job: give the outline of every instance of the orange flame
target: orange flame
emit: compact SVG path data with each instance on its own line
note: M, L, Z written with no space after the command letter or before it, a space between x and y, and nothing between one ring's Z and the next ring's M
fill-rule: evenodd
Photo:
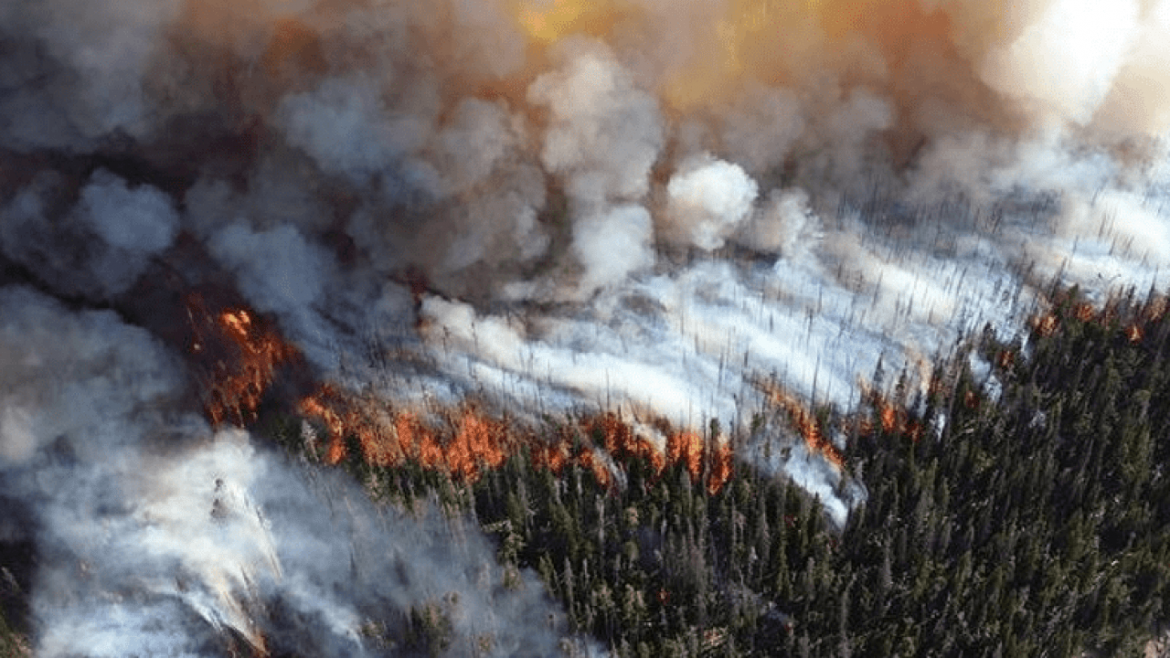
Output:
M1083 323L1092 323L1111 332L1119 332L1128 341L1135 344L1143 341L1150 324L1160 322L1167 308L1167 298L1163 296L1152 296L1143 303L1133 304L1131 298L1110 298L1100 310L1090 303L1077 299L1075 290L1058 291L1050 301L1052 309L1035 315L1028 319L1032 332L1041 337L1050 337L1058 331L1063 322L1071 318Z
M671 464L682 463L691 475L692 479L697 480L701 477L704 452L704 442L698 434L690 431L682 431L669 436L667 440L667 462Z
M821 455L835 466L840 467L844 465L844 456L839 448L824 436L823 429L815 416L795 397L774 380L761 380L755 382L757 388L762 391L768 401L788 414L790 421L803 438L810 452Z
M212 424L218 426L226 422L241 426L256 420L256 412L265 393L273 381L280 366L299 359L299 351L286 342L269 322L242 308L230 308L213 314L209 312L203 299L196 294L187 299L188 315L193 332L190 348L197 361L204 366L202 380L204 391L205 409Z
M1077 305L1075 311L1075 317L1082 322L1089 322L1094 320L1099 315L1091 304L1082 302Z
M581 450L577 458L577 464L581 467L590 470L593 474L596 480L604 487L613 487L613 475L607 466L601 459L596 449L585 449Z
M1042 337L1049 337L1055 332L1059 325L1059 321L1055 315L1048 313L1031 319L1030 324L1034 332Z
M708 493L715 494L729 480L733 473L733 452L731 447L728 443L715 441L712 445L707 483Z
M383 467L398 465L409 459L416 460L428 469L442 470L469 481L476 479L483 468L499 468L506 460L514 440L504 422L484 416L473 404L463 408L448 421L445 431L429 427L408 411L376 413L381 405L374 401L345 395L328 386L322 386L316 393L300 401L299 412L320 422L328 433L328 446L325 463L337 464L349 457L346 438L354 438L362 453L352 456L372 465Z
M531 454L533 462L536 466L546 468L555 473L561 473L568 462L570 456L567 444L563 443L536 442L531 447Z
M1130 343L1140 343L1144 338L1144 332L1141 326L1136 323L1129 324L1126 329L1126 336Z
M883 431L888 432L893 431L897 424L896 412L893 406L884 402L880 403L879 414Z
M615 471L633 459L644 459L658 476L671 464L682 463L695 482L702 480L706 466L706 486L712 494L720 490L733 473L733 450L725 443L706 441L692 431L673 432L664 424L668 438L666 455L656 449L650 441L637 435L631 426L612 413L584 417L574 425L563 426L552 442L516 425L486 415L474 405L467 405L449 415L442 427L429 426L409 411L391 411L376 400L343 394L327 385L300 401L299 412L321 424L329 436L324 462L335 465L351 457L379 467L396 466L410 459L429 469L444 471L464 481L474 481L486 469L500 468L513 453L526 448L534 464L558 474L571 464L589 470L603 487L615 486ZM361 455L350 455L347 440L360 446Z
M581 428L587 436L600 437L605 450L617 460L622 461L632 458L640 458L648 461L656 473L661 473L667 465L666 457L648 441L636 435L630 425L621 421L615 413L606 414L587 418L581 421Z
M883 432L889 434L896 434L906 436L916 442L921 438L923 431L921 423L910 417L906 409L882 397L878 392L874 391L868 396L876 410L879 423ZM874 427L869 421L862 419L860 423L860 430L862 434L870 434L874 431Z

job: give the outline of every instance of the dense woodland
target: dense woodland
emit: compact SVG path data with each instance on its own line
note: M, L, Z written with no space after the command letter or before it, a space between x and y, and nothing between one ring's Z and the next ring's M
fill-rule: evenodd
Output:
M1170 617L1170 479L1165 472L1170 450L1170 323L1162 298L1116 300L1100 311L1084 303L1075 290L1054 293L1055 308L1037 318L1027 336L1005 345L988 332L936 367L930 391L911 393L903 375L877 373L889 395L874 398L855 416L819 409L823 429L846 435L845 470L867 487L867 496L842 529L833 526L818 502L793 485L738 460L728 481L716 490L679 463L660 471L644 456L623 459L624 482L600 482L592 469L571 461L557 474L521 449L502 466L467 481L411 463L386 468L369 466L355 449L346 465L376 497L398 504L436 497L456 513L471 514L496 541L501 562L537 572L577 628L620 656L1019 656L1136 656ZM445 647L441 608L418 611L414 634L397 646L432 656ZM798 438L780 409L739 441ZM18 653L15 637L0 617L0 656ZM295 430L273 432L290 449L299 449Z

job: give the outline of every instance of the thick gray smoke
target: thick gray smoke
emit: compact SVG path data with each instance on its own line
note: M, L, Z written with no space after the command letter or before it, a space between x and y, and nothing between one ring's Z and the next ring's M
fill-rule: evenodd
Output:
M925 387L929 359L985 325L1010 338L1054 276L1101 297L1127 287L1165 286L1170 272L1164 132L1170 123L1170 1L962 0L775 2L768 0L460 0L45 0L0 5L0 285L5 329L0 420L5 482L39 521L27 531L44 553L36 594L39 645L45 654L207 651L218 627L252 638L270 623L312 620L322 652L371 651L367 612L384 599L398 609L459 591L451 613L461 643L485 632L507 654L538 589L524 575L518 592L494 598L484 544L469 531L447 554L402 553L421 569L406 582L370 546L446 545L453 522L372 512L341 484L325 483L256 450L239 434L215 434L194 417L182 352L187 290L215 291L273 316L320 376L398 403L451 403L470 393L519 415L611 405L656 440L655 420L742 433L756 413L779 418L758 383L775 380L804 401L854 408L879 363ZM793 478L824 499L837 522L849 513L848 476L804 448L779 421L750 439L745 456ZM324 534L339 541L295 551L293 537ZM219 538L188 545L179 536Z
M80 197L75 206L58 214L65 191L60 177L51 171L39 173L35 181L20 192L0 217L4 255L26 267L58 290L103 299L126 292L145 272L149 258L162 252L172 244L178 231L179 217L172 200L160 191L144 185L131 190L125 181L106 170L97 169L79 192Z

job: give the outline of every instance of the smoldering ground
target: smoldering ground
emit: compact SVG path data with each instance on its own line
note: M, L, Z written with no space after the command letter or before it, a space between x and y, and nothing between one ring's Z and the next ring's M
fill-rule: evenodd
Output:
M37 608L39 646L51 656L61 637L137 637L110 630L123 625L164 643L138 610L240 627L249 586L292 589L291 557L259 547L284 531L265 505L283 484L252 473L272 466L242 439L213 436L190 412L187 355L169 327L187 326L182 296L191 288L222 290L272 318L305 355L313 374L399 402L454 402L470 392L525 413L610 405L631 416L702 428L713 417L735 432L768 407L753 381L773 377L805 400L854 406L876 365L910 372L984 324L1010 338L1054 275L1100 296L1128 286L1163 286L1170 254L1162 135L1170 118L1170 3L1156 0L998 2L910 0L541 1L275 0L48 0L0 6L0 251L9 326L7 370L28 373L5 384L2 449L22 504L44 517L31 531L46 554L35 600L55 601L68 578L92 583L68 603ZM120 523L125 537L184 532L240 536L248 569L204 577L181 591L163 573L198 569L181 556L154 557L133 569L102 552ZM153 477L133 476L143 464L213 480L162 498L198 508L215 503L213 471L234 469L245 509L265 510L268 521L147 520L159 500ZM810 456L771 465L829 498L841 473ZM102 592L112 592L126 614L111 628L84 621ZM753 441L785 440L776 424ZM109 485L110 472L138 484ZM829 500L839 521L848 504ZM47 517L71 510L68 524Z

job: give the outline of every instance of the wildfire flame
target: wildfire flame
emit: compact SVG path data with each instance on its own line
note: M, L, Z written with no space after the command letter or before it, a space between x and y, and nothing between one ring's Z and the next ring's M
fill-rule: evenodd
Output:
M205 411L214 426L230 423L240 426L256 421L256 413L264 394L272 383L280 366L299 359L299 351L284 340L271 324L245 308L229 308L211 313L202 297L192 294L186 302L193 335L189 350L203 367L202 381Z
M515 423L488 416L476 406L468 404L448 415L443 423L425 423L413 411L390 410L384 402L344 394L328 386L301 401L298 411L322 424L329 437L324 461L333 465L352 457L378 467L396 466L412 459L427 469L444 471L464 481L474 481L487 469L498 469L509 457L526 449L534 464L559 474L570 464L591 471L598 482L607 487L616 485L615 470L634 459L644 459L657 477L673 464L682 464L696 482L703 481L712 494L721 489L733 472L733 452L726 442L705 439L690 431L674 431L662 423L667 435L665 454L614 413L587 416L554 432L551 440ZM351 455L349 446L360 446L360 454Z
M909 412L906 407L897 400L892 400L864 380L860 385L862 399L867 401L874 413L872 417L859 412L854 416L857 430L860 435L872 435L879 430L884 433L908 437L915 442L921 439L923 432L923 424ZM931 395L940 395L941 380L931 380L929 384ZM1006 351L1000 357L1007 359L1011 359L1011 353Z
M825 437L823 429L817 418L800 401L796 396L790 393L774 380L760 378L753 383L762 392L769 403L786 412L793 426L803 438L806 445L810 452L821 455L836 467L843 467L844 457L840 449Z
M1136 323L1132 323L1126 327L1126 336L1129 341L1134 344L1139 343L1144 339L1144 332L1141 326Z
M315 392L298 400L297 411L324 428L326 444L322 461L334 465L352 457L374 466L391 467L413 459L427 469L441 470L465 481L474 481L486 469L500 468L511 455L525 448L536 464L558 473L571 463L590 471L603 486L614 486L617 468L633 459L645 460L657 477L674 464L681 464L695 482L703 482L712 495L722 488L733 472L733 450L723 437L704 437L692 430L675 430L663 420L654 425L665 438L663 451L614 413L592 414L564 427L550 440L507 421L489 416L472 402L440 414L445 421L427 423L410 410L395 410L381 398L346 392L324 383ZM230 307L211 312L202 296L190 295L187 305L192 331L190 351L205 372L202 379L206 413L213 424L231 423L240 426L255 422L261 400L272 385L282 365L301 359L298 351L285 341L270 322L243 307Z
M871 398L871 402L877 411L877 415L882 431L888 434L896 434L908 437L917 442L921 437L923 431L921 423L911 417L903 406L897 405L886 399L881 397L875 392ZM874 428L867 423L864 419L861 424L861 433L866 434L871 433Z
M337 464L352 456L372 465L382 467L399 465L408 460L416 460L426 468L446 471L465 480L474 480L484 468L499 468L512 451L515 440L504 422L487 417L473 405L466 405L451 415L445 431L428 426L410 411L390 411L385 405L374 400L345 395L325 384L314 394L300 401L299 412L320 422L328 433L328 445L324 461L330 464ZM352 438L360 450L359 455L350 455L346 439Z
M1091 323L1111 332L1119 330L1126 340L1134 344L1142 342L1150 325L1159 322L1165 313L1168 299L1164 296L1151 296L1143 302L1136 302L1131 298L1111 298L1101 309L1088 302L1078 299L1078 291L1074 289L1057 293L1049 303L1049 308L1030 317L1028 323L1033 333L1038 336L1044 338L1054 335L1066 320L1071 319L1084 323Z
M427 423L410 410L395 410L383 399L346 392L324 383L315 392L298 400L297 412L323 426L327 443L322 460L331 466L352 457L378 467L397 466L411 459L430 470L441 470L465 481L474 481L486 469L497 469L520 450L527 449L535 464L559 473L570 463L590 471L603 486L615 486L615 470L631 459L643 459L657 476L674 464L683 464L694 481L704 481L711 494L718 491L732 474L732 449L718 438L706 439L691 431L675 431L666 423L659 423L666 445L665 453L613 413L589 415L566 427L551 441L515 424L488 415L471 402L444 413L445 423ZM276 379L280 366L300 359L300 353L280 336L274 325L249 309L234 306L212 312L203 298L193 293L186 302L193 336L189 348L195 362L201 365L205 410L213 425L228 423L242 426L255 421L262 398Z

